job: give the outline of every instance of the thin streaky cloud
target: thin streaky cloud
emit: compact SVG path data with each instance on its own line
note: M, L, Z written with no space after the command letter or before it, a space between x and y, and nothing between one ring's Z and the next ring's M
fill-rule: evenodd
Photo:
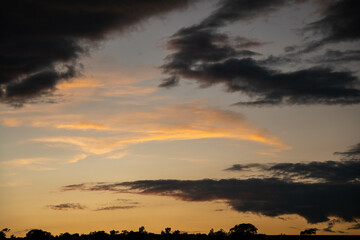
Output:
M82 205L79 203L61 203L63 204L49 205L47 207L53 210L67 211L68 210L82 210L87 208L86 206Z

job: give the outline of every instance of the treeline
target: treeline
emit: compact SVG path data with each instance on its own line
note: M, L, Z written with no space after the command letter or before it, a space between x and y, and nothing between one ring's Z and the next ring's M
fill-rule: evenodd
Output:
M38 229L33 229L26 233L26 237L23 238L12 235L9 238L7 235L11 229L6 228L0 231L0 240L78 240L285 240L290 239L290 240L325 239L337 240L343 239L347 240L360 239L360 236L340 235L316 235L316 229L307 229L300 232L300 235L286 235L282 234L278 235L272 235L258 234L257 229L254 225L247 223L236 225L227 232L222 229L216 231L212 228L208 234L200 233L189 233L176 230L174 231L170 228L166 228L159 234L152 233L145 230L145 227L140 227L138 231L133 231L121 230L123 231L112 230L108 233L104 231L95 231L88 234L79 234L77 233L71 234L67 232L55 236L46 231Z

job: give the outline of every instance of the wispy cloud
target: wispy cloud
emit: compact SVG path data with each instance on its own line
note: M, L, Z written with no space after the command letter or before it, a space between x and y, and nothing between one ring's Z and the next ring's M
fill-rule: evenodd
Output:
M18 158L10 160L0 162L0 166L9 167L21 167L29 170L40 171L48 171L55 170L55 168L53 167L48 166L48 163L54 161L54 159L44 158Z
M7 165L24 166L34 164L40 164L45 162L49 160L50 159L42 158L18 158L16 159L10 160L2 162L0 163L3 165Z
M84 154L79 154L75 156L71 159L67 162L69 163L75 163L86 158L88 155L83 153Z
M87 207L78 203L61 203L63 204L52 205L48 205L47 207L54 210L82 210L87 208Z
M75 79L72 81L67 82L63 82L57 85L57 89L62 90L70 89L75 88L92 88L101 87L105 85L95 79L91 78L86 79L82 78L79 79Z
M109 207L104 207L96 209L95 211L102 211L106 210L104 211L115 210L119 210L130 209L137 208L137 206L107 206Z
M59 124L54 127L58 128L69 129L86 130L108 130L109 128L105 126L100 124L93 123L81 121L79 122L75 122L63 124Z
M9 127L16 127L22 125L23 122L21 122L23 121L17 118L3 118L2 120L1 118L2 125Z
M103 120L107 124L94 124L83 122L61 124L53 124L57 127L79 129L110 129L114 132L122 133L115 137L87 137L69 136L40 138L32 139L32 141L48 143L63 143L75 146L79 148L86 153L99 154L104 154L123 149L131 145L145 142L156 141L165 141L186 140L210 138L224 138L256 142L272 147L269 151L271 153L283 151L291 148L264 129L258 128L249 123L247 119L239 113L211 108L198 104L183 104L168 106L153 107L151 110L139 112L130 112L125 115L112 115Z
M129 85L122 85L118 86L114 87L116 88L107 89L107 91L101 94L104 96L113 96L132 95L146 95L152 93L154 93L157 89L158 88L150 87L144 87Z

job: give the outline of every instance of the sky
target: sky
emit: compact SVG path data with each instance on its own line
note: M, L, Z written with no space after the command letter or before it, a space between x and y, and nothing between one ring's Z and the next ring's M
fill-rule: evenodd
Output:
M359 0L185 0L79 1L6 0L1 9L0 78L0 228L11 228L10 235L23 236L31 229L43 229L55 235L66 232L88 233L97 230L136 230L143 225L147 231L158 233L166 227L191 233L208 233L211 228L228 230L238 223L253 223L264 234L298 234L306 228L316 228L318 234L360 234L360 73Z

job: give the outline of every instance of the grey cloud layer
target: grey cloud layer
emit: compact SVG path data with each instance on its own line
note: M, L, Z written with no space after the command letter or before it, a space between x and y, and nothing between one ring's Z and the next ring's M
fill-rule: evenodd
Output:
M174 0L168 1L160 0L112 1L108 0L100 1L89 0L85 1L30 0L32 1L16 0L12 1L8 0L2 2L2 6L0 10L1 19L0 56L0 101L16 105L41 96L51 94L55 89L57 84L62 81L68 80L78 75L82 65L78 63L79 58L91 48L97 42L104 39L109 32L116 31L123 31L129 27L153 16L186 6L191 0Z
M291 72L282 72L273 70L266 66L270 62L276 60L277 64L289 61L285 58L295 58L291 55L282 56L273 56L264 60L255 60L252 56L259 54L245 49L244 37L238 37L237 42L231 41L227 35L220 32L220 28L234 21L251 19L274 11L286 5L297 1L267 1L257 0L253 1L243 0L226 0L220 2L219 8L199 24L180 30L172 36L168 43L168 48L174 52L167 57L165 63L162 67L164 73L172 75L159 86L168 87L178 84L180 78L186 78L196 81L203 86L209 86L220 83L225 84L229 92L241 92L253 100L237 103L241 105L292 104L354 104L360 102L360 91L356 86L360 81L349 71L336 71L330 67L318 66ZM331 4L325 12L322 20L311 25L311 29L332 26L332 41L341 41L349 38L335 37L336 27L331 14L335 11ZM356 59L358 54L354 51L341 53L337 60L343 61ZM339 1L340 6L347 5L349 1ZM357 15L346 16L356 22ZM248 48L255 46L248 41ZM353 39L357 39L358 35L354 34ZM344 26L340 29L353 28ZM339 12L340 16L345 13Z
M273 176L278 178L296 180L303 180L310 179L323 181L335 183L360 182L360 160L349 160L347 161L330 161L320 162L298 163L289 163L267 164L235 164L231 167L225 170L233 171L256 170L261 170L261 173L269 173Z
M260 170L262 174L266 173L271 175L271 176L289 181L296 180L298 181L312 179L310 180L332 183L360 183L360 143L350 147L347 151L341 152L335 152L334 155L340 155L344 157L341 161L329 161L319 162L315 161L302 163L285 163L263 164L254 163L252 164L235 164L229 168L224 169L228 171L237 171L241 172L245 171Z
M288 182L277 179L249 179L245 180L233 179L223 179L219 180L207 179L202 180L148 180L129 182L92 184L70 185L63 188L64 191L76 190L95 191L108 191L120 193L124 193L147 194L172 197L186 201L204 201L225 200L234 209L241 212L249 212L262 214L268 216L276 216L284 214L297 214L306 218L308 222L313 223L328 221L330 216L338 217L348 221L352 221L356 218L360 218L360 211L358 205L360 198L360 184L330 183L316 183L312 184Z
M241 171L257 168L272 173L275 177L240 179L228 179L176 180L172 179L150 180L144 180L128 182L108 183L101 182L97 183L87 183L63 186L62 191L107 191L118 193L146 194L171 197L185 201L215 201L219 200L226 201L235 211L257 213L272 217L287 214L297 214L307 219L308 223L315 223L328 221L328 227L323 230L331 232L338 220L353 221L360 217L360 172L359 143L345 152L336 153L347 157L341 161L335 161L300 163L285 163L265 165L256 163L245 165L234 165L226 170ZM303 180L314 179L319 181L311 182ZM329 221L332 216L339 219Z
M318 47L331 43L335 43L343 41L354 41L359 40L360 36L360 31L358 26L360 25L360 17L357 9L360 9L360 2L356 0L342 0L340 1L336 1L330 2L330 4L323 14L323 17L319 20L315 22L308 24L308 26L304 29L308 31L310 30L316 33L320 33L324 36L319 41L315 41L309 45L309 49L307 51L313 50Z

